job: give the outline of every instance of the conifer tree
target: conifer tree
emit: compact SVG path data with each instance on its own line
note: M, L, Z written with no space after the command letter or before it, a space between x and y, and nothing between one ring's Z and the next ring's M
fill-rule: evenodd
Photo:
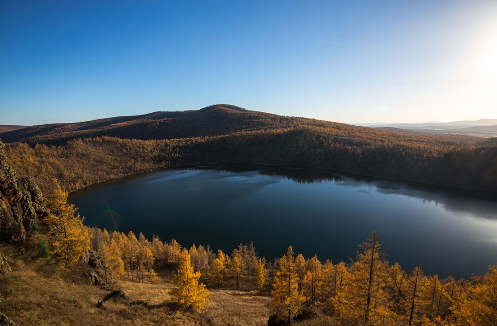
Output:
M334 271L334 267L331 260L327 260L324 264L322 268L322 277L323 281L322 288L318 296L318 300L324 302L334 294L334 276L335 272Z
M295 269L298 275L298 287L299 291L302 291L302 282L306 273L306 263L305 259L302 254L299 254L295 259Z
M387 309L387 298L384 289L387 279L387 274L388 262L385 260L384 255L380 250L380 245L377 232L372 232L364 243L358 247L362 250L357 253L357 260L352 267L351 272L351 279L347 293L348 301L352 310L348 313L350 317L354 319L361 325L375 325L385 323L385 319L390 315Z
M489 268L490 272L481 277L476 278L468 289L466 297L459 299L460 303L453 308L455 316L461 326L472 326L495 325L497 318L497 265L491 265Z
M265 263L261 260L263 259L258 259L256 267L256 281L257 289L260 290L263 288L266 282L267 272L267 268L266 270Z
M418 307L420 304L420 298L423 286L423 277L422 273L421 266L417 266L411 273L407 281L407 285L405 293L405 306L408 319L408 325L412 326L415 321L417 321L416 314Z
M51 254L67 262L72 263L77 262L90 248L90 237L88 228L83 225L83 219L76 213L76 209L73 204L68 204L67 200L68 194L62 190L56 179L55 182L55 189L51 198L46 205L50 210L50 214L44 222L45 227L50 236L51 244L50 248Z
M325 282L331 281L332 283L331 289L332 289L331 293L326 299L325 306L327 311L331 314L337 316L346 317L351 314L351 306L346 298L350 296L348 292L350 285L350 273L348 272L344 262L343 261L333 267L330 263L324 271L332 271L333 275L331 278L327 277Z
M179 259L180 259L178 271L174 284L178 287L169 291L173 297L179 304L179 305L185 309L191 308L197 311L201 310L205 304L207 299L212 294L208 292L203 284L199 284L198 281L201 275L199 271L195 273L191 264L191 258L188 252L185 248L181 253Z
M148 271L148 276L151 283L156 283L160 281L160 278L159 278L154 270L155 269L150 269L149 273Z
M128 234L127 238L126 247L126 256L130 275L132 280L133 280L134 271L139 272L139 255L140 245L136 237L132 231L131 230Z
M279 269L274 280L273 287L271 294L272 300L271 305L274 311L281 317L286 319L288 324L291 324L291 319L297 315L303 302L305 301L305 297L300 292L298 288L298 274L295 267L295 260L293 256L293 251L291 245L288 249L287 254L279 260Z
M423 304L422 308L424 316L430 320L434 322L439 316L440 309L439 306L440 302L440 298L442 295L442 286L438 278L438 274L431 277L428 277L423 287L421 295L421 300Z
M210 268L211 272L211 278L216 284L217 282L217 287L220 287L223 277L223 271L225 267L222 260L218 258L216 258L211 264Z
M152 251L153 255L155 258L155 262L156 266L162 266L163 263L164 265L164 245L160 239L156 236L154 236L152 242Z
M240 281L243 276L242 271L242 266L238 256L235 255L231 261L230 266L230 271L233 278L235 279L236 283L236 289L239 289L240 287Z
M105 280L107 284L113 285L121 278L124 273L124 264L121 258L120 252L116 243L113 239L109 242L102 242L99 248L98 252L101 258L102 268L104 274Z
M174 264L178 264L180 260L181 251L181 247L178 242L174 239L172 239L168 245L167 248L167 262L170 263Z
M304 295L309 298L309 303L314 304L319 297L322 286L323 280L322 266L321 262L317 258L317 256L315 256L308 260L306 268L307 272L302 282L302 287Z

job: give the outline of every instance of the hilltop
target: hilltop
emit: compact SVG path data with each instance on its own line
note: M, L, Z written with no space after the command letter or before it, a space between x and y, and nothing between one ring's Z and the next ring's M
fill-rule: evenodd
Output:
M54 145L65 144L68 140L107 136L128 139L150 140L155 139L173 139L220 136L243 132L279 130L307 127L312 128L319 128L323 131L355 137L354 134L370 135L374 138L382 138L386 135L380 130L372 128L355 126L342 123L305 118L283 116L262 112L249 110L232 105L224 104L216 104L197 110L171 112L161 111L143 115L115 117L75 123L63 123L39 125L0 133L0 137L4 143L22 142L32 145L39 143ZM431 139L426 137L423 141L431 142L435 141L464 142L475 142L477 137L450 135L431 135ZM399 137L397 129L396 132L388 134L389 137Z

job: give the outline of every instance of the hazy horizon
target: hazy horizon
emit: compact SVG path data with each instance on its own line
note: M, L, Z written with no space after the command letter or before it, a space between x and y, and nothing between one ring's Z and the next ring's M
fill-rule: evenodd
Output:
M430 121L446 122L497 118L497 2L485 0L453 0L405 2L389 1L317 1L312 3L295 1L210 2L152 1L145 3L133 0L125 2L90 3L83 1L61 2L4 1L0 3L0 109L2 125L31 125L85 121L116 116L145 114L156 111L196 110L214 103L227 103L253 110L288 116L298 116L361 125L370 124L419 123Z
M431 121L409 122L385 122L363 123L359 122L355 123L349 123L340 121L323 119L317 119L322 120L348 124L360 126L373 126L412 124L442 124L446 123L469 122L476 122L482 120L497 120L497 119L493 119L483 118L484 119L470 120L441 121ZM77 123L97 120L118 117L119 116L113 116L101 117L87 120L75 121L64 121L50 122L30 125L16 124L0 123L0 126L6 126L10 125L15 126L22 126L27 127L39 125L50 124L56 124ZM198 109L176 110L161 110L150 112L145 112L136 115L145 115L150 114L156 112L182 112L199 110L207 106ZM298 117L314 119L314 118L303 116L292 116L294 117ZM243 108L252 111L258 111L260 110L255 110ZM283 116L287 116L289 115L279 114ZM228 105L234 105L233 103Z

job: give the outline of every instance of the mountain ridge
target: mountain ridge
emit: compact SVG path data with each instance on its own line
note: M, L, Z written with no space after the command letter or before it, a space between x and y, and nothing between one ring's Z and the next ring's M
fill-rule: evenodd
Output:
M0 139L6 143L22 142L31 145L41 143L49 145L59 145L74 139L109 136L125 139L151 140L156 139L173 139L221 136L239 132L280 130L306 127L340 131L345 131L349 134L367 133L382 129L308 118L283 116L259 111L248 110L244 108L228 104L215 104L197 110L177 111L158 111L146 114L133 116L120 116L73 123L63 123L38 125L0 133ZM447 135L428 135L424 133L414 133L399 129L386 128L382 131L398 134L423 134L435 137L434 140L446 139ZM468 136L459 136L460 141L474 141L475 139Z

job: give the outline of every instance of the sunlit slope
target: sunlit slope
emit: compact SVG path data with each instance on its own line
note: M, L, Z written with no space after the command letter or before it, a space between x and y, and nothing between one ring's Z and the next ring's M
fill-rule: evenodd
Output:
M21 142L27 143L32 145L37 143L52 144L62 144L72 139L108 136L126 139L138 139L143 140L188 138L226 135L238 132L279 130L292 128L307 127L319 128L327 134L346 135L350 136L359 135L368 138L384 137L385 133L377 129L362 127L327 121L303 118L282 116L262 112L246 110L236 106L223 104L210 106L199 110L176 112L156 112L144 115L116 117L76 123L69 123L41 125L0 133L0 137L4 143ZM466 142L474 142L475 138L463 136L455 136L439 135L441 136L426 137L421 140L430 142L447 141L451 143ZM392 133L389 137L397 137L399 133Z

